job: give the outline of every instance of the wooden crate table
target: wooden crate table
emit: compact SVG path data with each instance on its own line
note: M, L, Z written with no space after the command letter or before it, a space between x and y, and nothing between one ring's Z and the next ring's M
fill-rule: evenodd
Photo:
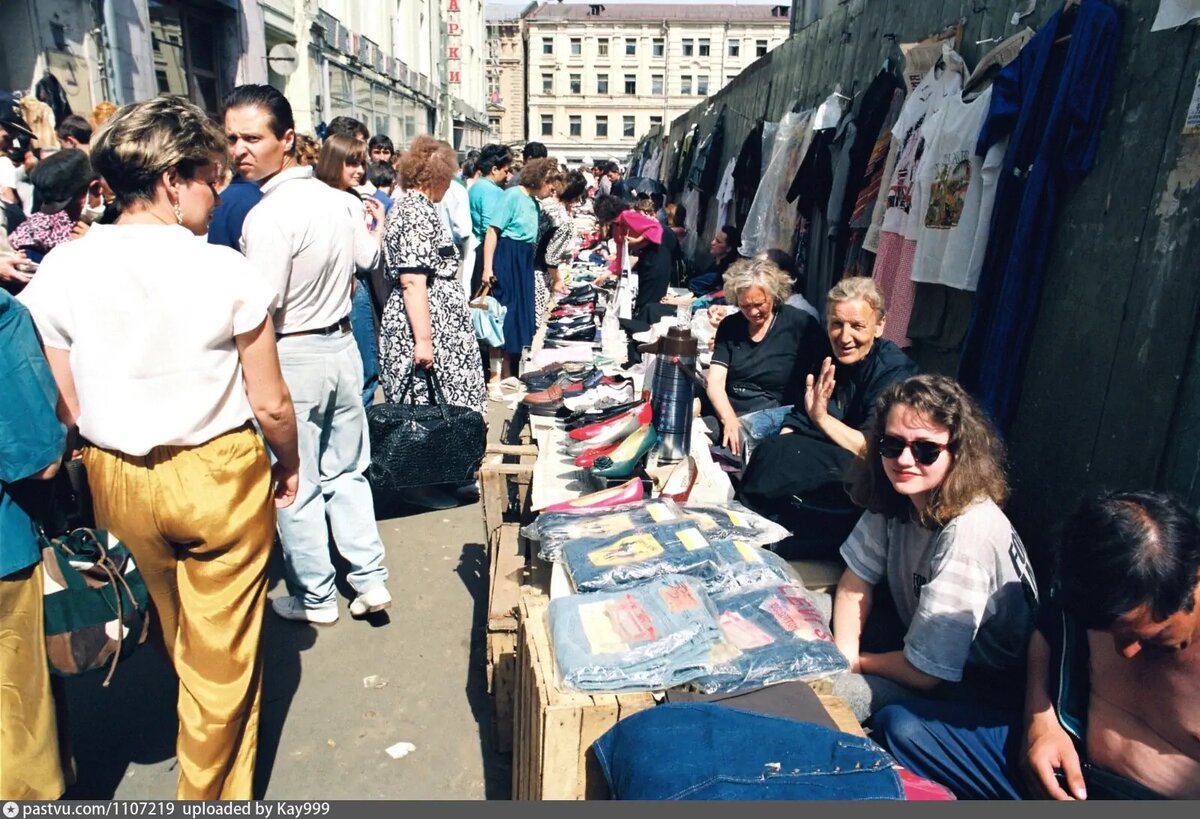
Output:
M656 705L656 694L648 692L609 694L583 692L559 686L546 615L549 599L527 589L521 596L516 668L515 724L513 730L513 798L520 800L576 800L609 798L608 786L590 745L623 718ZM826 680L811 684L840 730L860 736L866 736L846 702L828 692Z

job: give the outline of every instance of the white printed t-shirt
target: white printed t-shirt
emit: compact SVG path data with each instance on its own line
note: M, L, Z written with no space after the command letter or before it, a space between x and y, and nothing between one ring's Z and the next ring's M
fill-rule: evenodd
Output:
M916 282L944 285L973 292L978 284L989 234L991 216L1007 139L999 141L981 158L974 152L980 130L990 108L991 86L970 102L963 102L961 95L954 95L933 115L926 119L921 132L925 143L912 198L910 223L914 229L917 246L911 277Z

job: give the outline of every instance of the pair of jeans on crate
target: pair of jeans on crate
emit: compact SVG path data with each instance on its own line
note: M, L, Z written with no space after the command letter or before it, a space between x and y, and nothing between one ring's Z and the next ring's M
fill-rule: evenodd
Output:
M665 704L623 718L592 745L615 799L638 800L684 799L693 800L817 800L904 799L904 789L893 759L870 740L816 724L743 711L716 704Z
M694 680L692 686L704 693L733 692L786 681L811 681L848 670L847 661L833 642L829 623L807 591L798 584L775 584L716 595L712 597L724 638L738 651L729 658L715 665L712 672Z
M743 574L751 574L754 581L765 572L775 575L775 580L785 582L791 578L787 564L759 548L749 538L730 534L726 528L706 515L699 519L693 518L658 523L613 537L601 538L582 538L565 544L562 553L562 560L576 590L582 592L612 590L675 574L687 575L704 583L706 590L713 592L748 583Z
M711 652L721 639L712 602L697 581L689 577L670 576L619 592L569 595L551 601L548 612L549 628L560 674L565 685L582 690L613 692L659 689L679 685L708 670Z

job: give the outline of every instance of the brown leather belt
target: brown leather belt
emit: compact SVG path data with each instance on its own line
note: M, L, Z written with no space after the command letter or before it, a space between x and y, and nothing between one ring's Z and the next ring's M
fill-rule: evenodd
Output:
M281 333L276 334L277 339L289 337L312 335L329 335L340 331L345 332L351 332L351 323L349 317L342 319L338 322L323 328Z

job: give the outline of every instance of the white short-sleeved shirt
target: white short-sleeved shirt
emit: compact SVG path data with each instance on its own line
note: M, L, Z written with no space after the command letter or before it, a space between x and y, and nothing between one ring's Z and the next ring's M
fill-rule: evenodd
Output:
M94 225L83 238L53 248L19 298L29 308L47 347L68 350L80 408L78 423L81 434L96 446L139 457L159 445L193 446L243 425L253 416L245 390L235 336L253 330L265 320L274 295L241 255L226 247L211 245L179 225Z
M986 668L1013 669L1022 663L1034 620L1038 592L1024 546L1005 515L993 501L980 500L939 530L925 529L909 518L890 517L866 511L840 550L843 558L854 573L872 586L886 579L900 618L907 628L904 655L914 667L929 675L951 682L959 681L967 663Z

